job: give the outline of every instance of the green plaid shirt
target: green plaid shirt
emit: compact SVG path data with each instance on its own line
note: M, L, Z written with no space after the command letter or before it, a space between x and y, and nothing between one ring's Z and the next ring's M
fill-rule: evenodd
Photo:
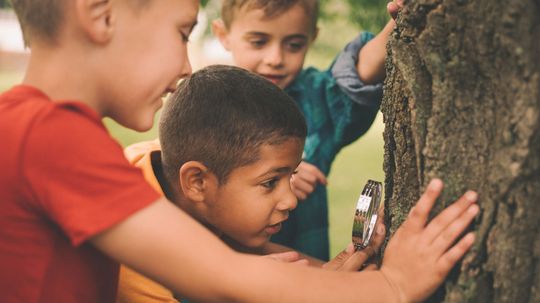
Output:
M308 133L304 150L303 160L317 166L324 174L328 175L331 165L337 154L343 147L351 143L365 133L373 122L378 110L382 96L382 83L374 85L364 85L357 76L356 65L358 58L358 52L362 46L374 37L369 33L363 33L345 47L327 71L320 71L314 68L308 68L302 71L293 82L285 90L296 102L306 118ZM327 193L325 186L317 186L312 194L293 211L280 232L272 238L273 242L282 244L323 260L329 260L328 218Z

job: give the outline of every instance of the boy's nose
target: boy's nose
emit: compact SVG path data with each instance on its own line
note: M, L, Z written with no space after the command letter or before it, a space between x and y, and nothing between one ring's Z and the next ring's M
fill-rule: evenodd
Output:
M191 63L189 59L186 54L185 62L182 67L180 71L179 78L182 79L187 77L192 74L192 68Z
M280 202L277 207L280 211L286 211L295 209L297 206L298 202L297 198L293 192L290 188L287 188L282 200Z
M176 79L170 84L168 88L169 92L174 92L176 89L180 81L181 80L187 77L192 74L192 69L191 64L187 57L186 56L186 60L184 62Z
M265 57L265 60L267 64L274 67L278 67L283 65L283 60L284 62L283 55L283 51L281 47L280 46L277 46L270 48Z

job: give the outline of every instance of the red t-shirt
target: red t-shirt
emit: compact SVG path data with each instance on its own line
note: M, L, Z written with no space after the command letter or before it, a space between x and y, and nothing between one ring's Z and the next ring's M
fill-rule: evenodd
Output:
M4 303L37 302L115 302L119 265L85 241L107 229L158 199L159 195L144 180L140 170L131 166L123 156L122 149L109 135L98 114L86 105L76 102L53 102L39 90L28 86L17 86L0 96L0 136L2 144L0 151L0 301Z

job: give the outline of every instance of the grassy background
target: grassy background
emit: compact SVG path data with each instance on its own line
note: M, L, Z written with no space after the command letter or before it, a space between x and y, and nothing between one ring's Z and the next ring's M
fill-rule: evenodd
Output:
M384 177L382 169L383 149L382 131L383 127L381 114L379 114L374 124L366 135L341 151L333 165L329 178L328 190L329 194L330 237L331 241L331 256L335 255L345 247L351 240L353 216L357 198L364 184L370 179L382 181ZM322 68L326 68L340 49L357 34L357 30L343 18L334 18L320 23L320 32L317 41L308 54L306 61L306 66L310 65ZM138 141L152 139L158 135L156 127L147 132L139 133L122 127L109 119L105 119L105 123L114 137L118 139L121 144L125 146ZM21 81L24 72L17 70L7 70L0 67L0 92ZM158 112L156 119L160 116Z

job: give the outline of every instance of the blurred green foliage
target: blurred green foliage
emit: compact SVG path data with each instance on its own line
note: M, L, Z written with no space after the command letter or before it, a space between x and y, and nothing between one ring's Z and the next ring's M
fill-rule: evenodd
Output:
M0 8L4 8L11 7L11 4L9 0L0 0Z
M390 0L346 0L350 8L349 11L349 19L351 23L363 29L376 33L388 22L389 16L386 9L386 5Z

